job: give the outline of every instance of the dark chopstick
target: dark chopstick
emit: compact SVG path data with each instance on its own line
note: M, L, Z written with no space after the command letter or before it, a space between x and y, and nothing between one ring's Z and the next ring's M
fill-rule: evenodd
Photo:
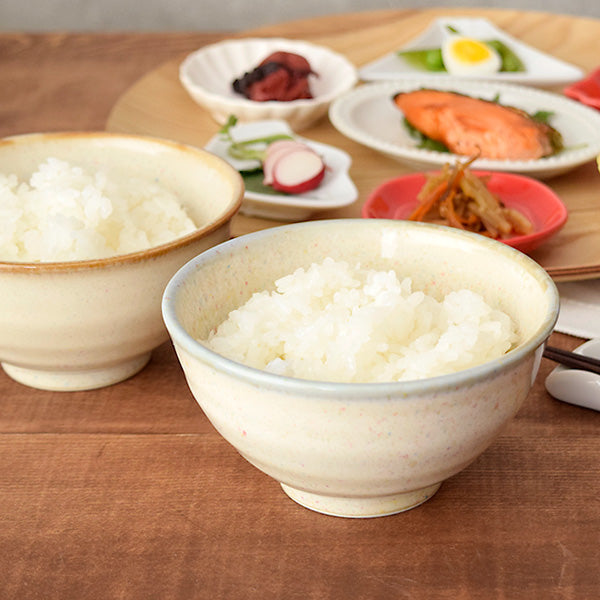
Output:
M572 368L588 371L598 374L600 374L600 359L590 357L547 345L543 353L544 357L556 362Z

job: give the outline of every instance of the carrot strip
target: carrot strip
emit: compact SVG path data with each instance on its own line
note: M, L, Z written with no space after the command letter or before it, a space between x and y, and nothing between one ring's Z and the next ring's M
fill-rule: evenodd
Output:
M452 227L474 231L493 238L505 237L512 232L517 233L533 229L526 217L517 211L513 215L487 187L487 177L477 177L469 170L469 166L476 160L477 155L462 163L458 161L452 168L447 162L440 173L428 176L425 184L417 196L419 204L407 219L421 221L427 217L435 221L441 220Z
M456 195L455 190L451 189L447 196L443 201L442 205L443 204L446 210L447 219L450 225L460 229L464 229L464 228L457 214L456 214L454 205L453 201Z
M409 215L408 220L421 220L430 210L444 193L448 187L448 183L445 179L433 190L428 198L424 199L414 211Z

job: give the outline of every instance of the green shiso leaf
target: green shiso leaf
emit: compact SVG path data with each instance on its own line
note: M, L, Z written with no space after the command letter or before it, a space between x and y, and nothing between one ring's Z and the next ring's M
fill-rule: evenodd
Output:
M404 117L403 121L406 128L411 137L417 141L417 148L449 153L449 150L445 145L440 142L430 138L417 129Z
M275 190L274 188L263 184L264 175L262 169L257 169L253 171L242 171L241 174L244 181L245 189L248 191L256 193L272 195L282 195L283 193Z

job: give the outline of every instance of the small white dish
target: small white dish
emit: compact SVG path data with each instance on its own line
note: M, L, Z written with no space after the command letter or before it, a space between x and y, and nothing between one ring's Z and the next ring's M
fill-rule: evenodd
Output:
M248 38L229 40L206 46L188 55L181 64L179 72L180 81L192 98L200 105L207 109L218 123L225 123L230 114L234 114L242 121L252 121L266 119L285 119L295 131L306 128L325 115L331 101L354 86L358 80L357 69L345 57L323 46L319 46L308 42L278 38ZM274 51L284 51L296 53L307 59L315 73L309 80L314 98L294 100L287 102L274 101L256 102L234 92L232 88L233 81L256 67L262 60Z
M501 30L488 20L480 18L441 18L435 20L424 33L403 47L363 66L359 71L360 78L367 81L389 80L399 78L421 77L431 75L441 78L448 77L448 72L433 72L414 67L398 55L398 51L434 48L439 48L450 33L447 26L451 26L463 35L481 40L500 40L520 58L526 68L523 72L499 72L482 78L489 80L544 86L572 83L584 76L580 68L555 58L520 41Z
M477 81L448 77L444 79L431 77L365 84L349 92L332 103L329 112L330 121L340 133L364 145L402 162L417 170L436 168L459 157L451 153L440 152L419 148L418 143L410 134L403 123L403 113L393 104L393 96L398 93L424 88L448 90L490 100L498 98L502 104L520 108L531 114L537 111L552 111L551 125L557 129L563 137L565 149L556 155L536 160L521 161L480 159L474 162L474 169L514 172L540 178L549 178L563 173L596 158L600 151L600 112L557 94L522 86L503 83Z
M325 177L319 187L300 195L291 195L276 193L263 193L251 189L251 182L245 177L246 192L239 212L252 216L289 221L302 220L316 212L338 208L351 204L358 198L358 191L349 175L351 159L347 153L334 147L297 136L286 122L281 120L267 120L256 122L235 124L230 130L232 137L238 141L248 140L276 134L287 134L313 148L322 158L326 165ZM236 160L227 153L231 143L220 134L216 134L205 146L206 150L224 159L237 170L243 172L261 168L259 161Z
M549 374L545 381L545 385L548 393L557 399L575 405L600 411L600 375L590 372L559 365ZM600 338L595 338L579 346L574 352L578 354L600 359Z

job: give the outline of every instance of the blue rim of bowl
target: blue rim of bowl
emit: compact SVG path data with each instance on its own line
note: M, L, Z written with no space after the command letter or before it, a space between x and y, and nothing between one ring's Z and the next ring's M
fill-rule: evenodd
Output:
M392 221L384 219L334 219L289 224L244 235L224 242L205 251L191 260L178 270L166 286L162 301L163 319L172 341L191 355L218 371L255 386L282 391L319 394L331 398L337 397L341 400L352 398L404 396L416 396L453 387L473 384L477 381L508 369L539 348L551 334L558 317L559 301L558 290L549 275L537 263L521 252L500 242L472 233L453 229L442 225L417 222ZM527 270L538 280L545 283L551 296L550 309L546 317L535 333L526 341L497 359L452 373L422 379L391 382L371 382L359 383L320 381L283 376L245 365L216 353L190 335L181 324L175 315L175 300L180 289L189 275L196 271L201 264L209 261L226 251L277 232L304 227L326 227L332 224L373 223L379 222L401 227L423 227L453 236L470 238L478 244L495 248L503 254L516 258L524 263L523 268Z

